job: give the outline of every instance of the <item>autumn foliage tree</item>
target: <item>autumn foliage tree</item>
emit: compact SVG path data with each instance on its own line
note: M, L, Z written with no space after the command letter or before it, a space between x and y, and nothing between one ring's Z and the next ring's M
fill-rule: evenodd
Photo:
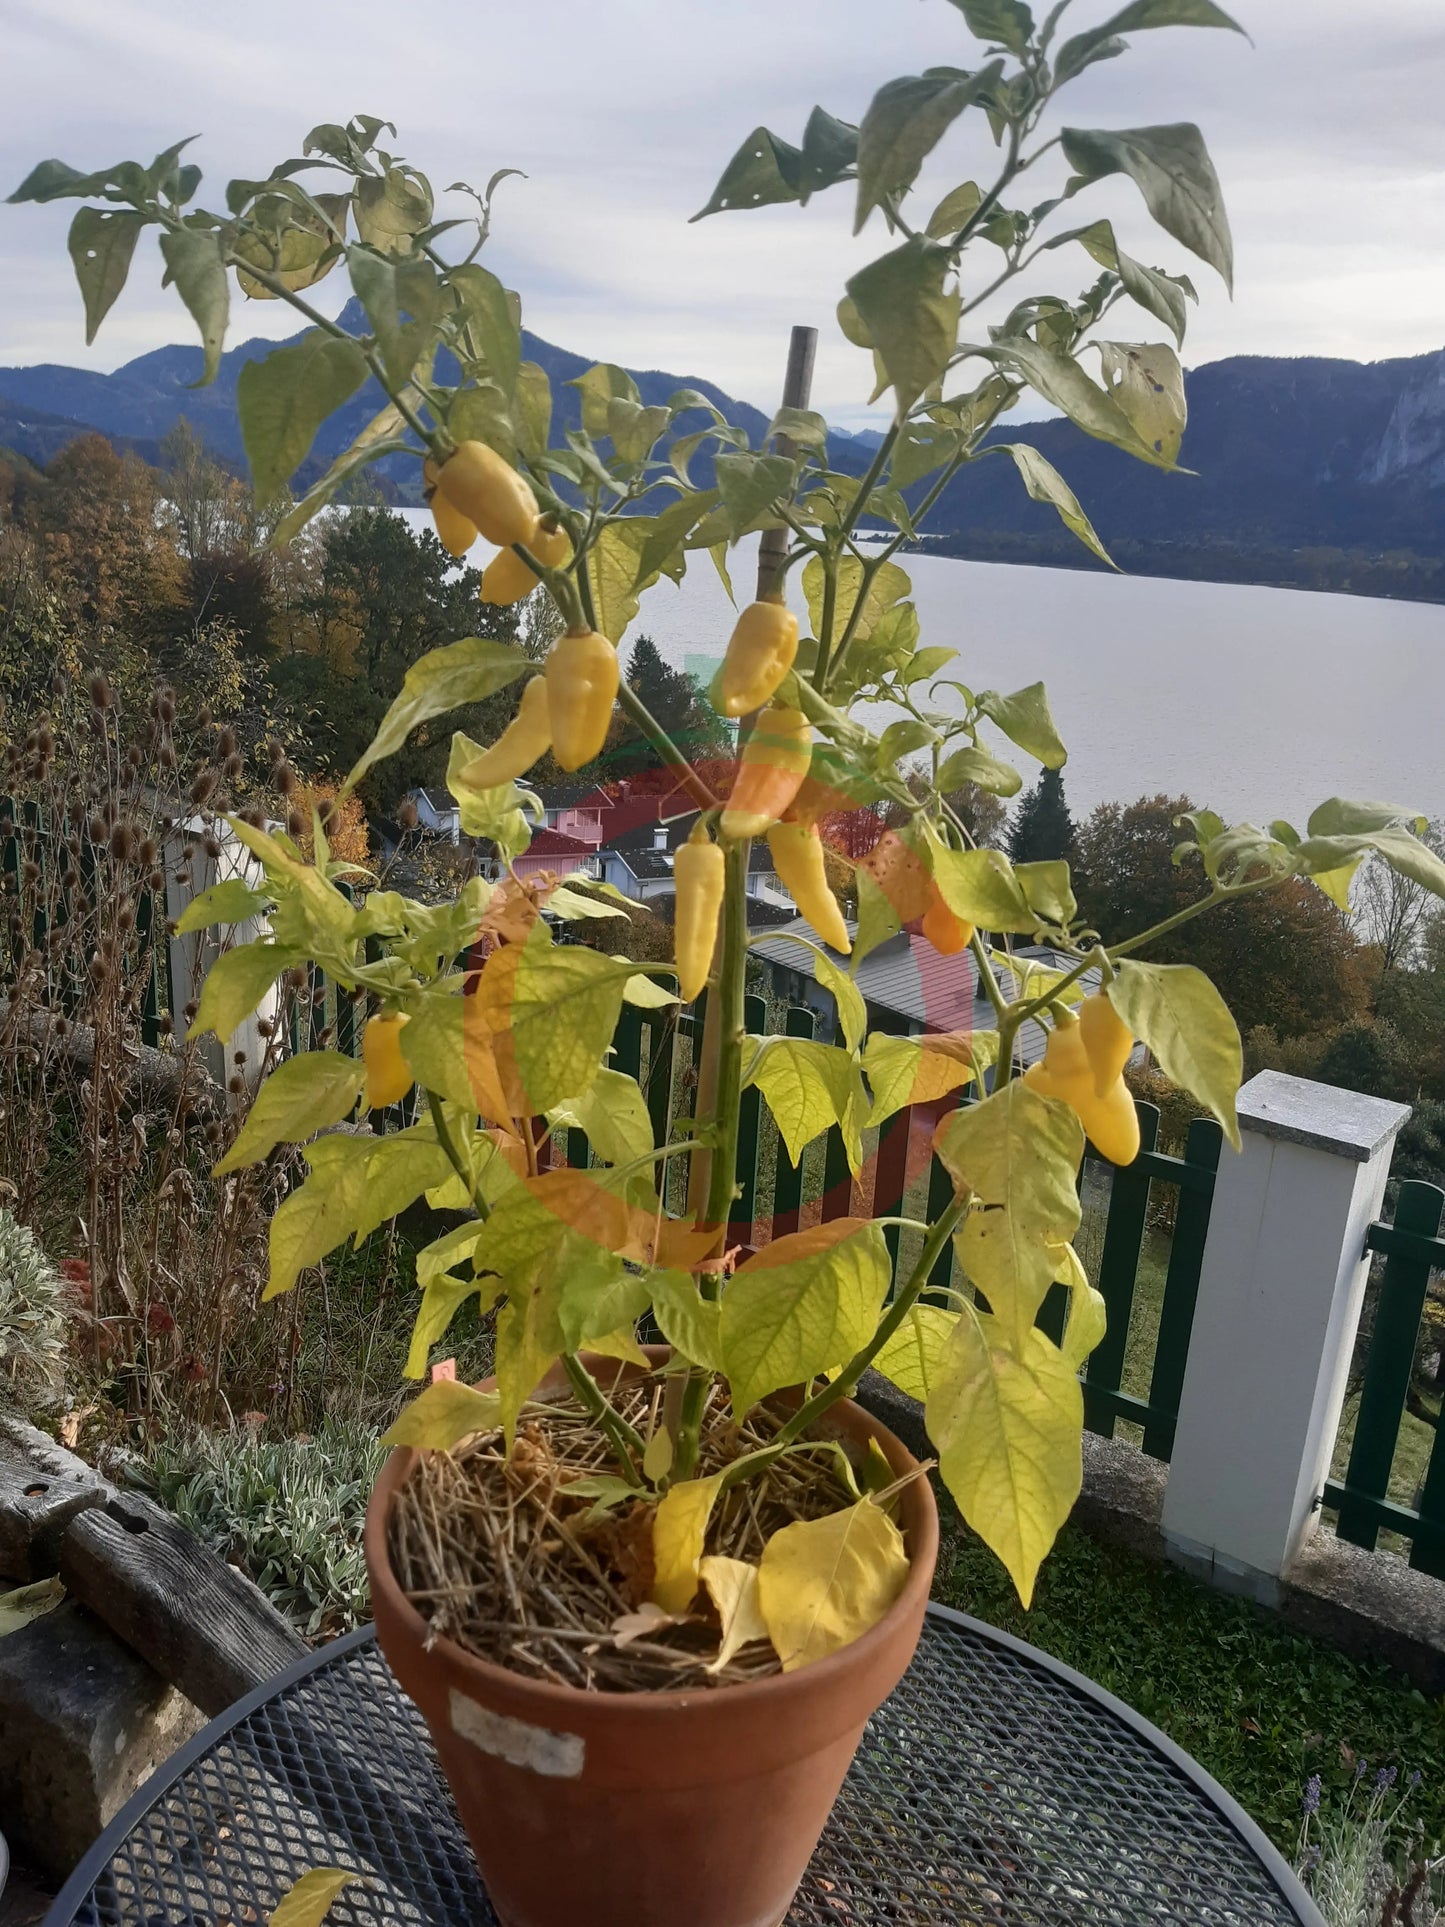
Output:
M1223 904L1209 917L1158 938L1152 953L1162 962L1193 961L1215 981L1243 1032L1265 1025L1282 1037L1333 1029L1368 1009L1372 964L1342 913L1313 885L1294 878L1266 892ZM1188 831L1175 825L1196 807L1188 798L1158 795L1126 805L1101 804L1078 829L1075 887L1081 913L1107 942L1138 926L1160 923L1199 898L1206 883L1197 856L1174 862L1173 851Z

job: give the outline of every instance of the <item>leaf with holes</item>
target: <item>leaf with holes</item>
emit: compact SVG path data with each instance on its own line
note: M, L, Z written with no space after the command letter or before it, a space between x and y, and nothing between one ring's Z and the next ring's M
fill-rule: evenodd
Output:
M84 301L87 346L93 343L99 327L125 285L137 241L146 220L140 213L113 209L102 210L88 207L79 210L72 221L67 243Z
M1124 172L1138 185L1151 214L1163 229L1218 271L1232 292L1233 258L1232 241L1220 184L1199 129L1191 123L1182 123L1137 129L1111 130L1063 129L1061 139L1064 155L1082 181L1089 182Z

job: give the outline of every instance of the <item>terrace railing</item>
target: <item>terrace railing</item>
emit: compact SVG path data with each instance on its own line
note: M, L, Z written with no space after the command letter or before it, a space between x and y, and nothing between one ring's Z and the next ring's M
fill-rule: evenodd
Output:
M1438 1386L1445 1372L1437 1372L1436 1402L1433 1411L1416 1390L1414 1377L1431 1276L1445 1270L1445 1239L1440 1236L1445 1206L1445 1191L1424 1181L1408 1180L1400 1186L1393 1223L1373 1222L1366 1233L1367 1248L1386 1257L1373 1329L1368 1339L1353 1442L1344 1479L1325 1482L1324 1505L1338 1507L1337 1535L1373 1551L1383 1529L1409 1540L1411 1566L1445 1579L1445 1445L1442 1441ZM1413 1506L1388 1497L1402 1425L1413 1404L1426 1424L1434 1426L1434 1440Z

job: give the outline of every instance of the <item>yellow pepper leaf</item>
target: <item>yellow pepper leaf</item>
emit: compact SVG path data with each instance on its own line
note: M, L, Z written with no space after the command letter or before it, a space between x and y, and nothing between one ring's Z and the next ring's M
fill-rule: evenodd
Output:
M759 1599L759 1569L746 1561L720 1556L707 1556L700 1561L700 1574L718 1612L722 1623L722 1639L717 1656L706 1669L710 1673L720 1672L743 1645L769 1637L768 1627L762 1615Z
M759 1569L759 1604L769 1635L785 1672L800 1669L851 1643L880 1620L901 1593L910 1565L899 1529L883 1510L866 1498L840 1512L783 1527L766 1542Z
M934 1305L916 1303L873 1360L874 1367L905 1393L921 1401L927 1400L931 1384L948 1346L959 1314Z
M634 1364L646 1369L649 1363L646 1353L642 1349L632 1328L625 1326L599 1336L589 1336L585 1342L585 1350L600 1356L617 1359Z
M659 1424L647 1442L643 1455L642 1468L645 1477L654 1484L666 1477L671 1468L674 1455L674 1442L671 1434L665 1425Z
M841 1127L851 1170L857 1176L862 1162L861 1126L868 1107L857 1064L846 1049L809 1040L777 1035L758 1040L745 1072L745 1083L760 1088L787 1147L790 1162L799 1163L806 1145L836 1123Z
M1107 1329L1107 1306L1102 1294L1085 1279L1082 1285L1071 1292L1070 1308L1061 1348L1066 1362L1077 1371L1088 1357L1102 1340Z
M1061 1248L1067 1246L1080 1221L1076 1175L1083 1148L1083 1129L1073 1108L1040 1096L1026 1083L1017 1079L987 1099L952 1113L935 1135L935 1149L961 1189L972 1191L976 1204L964 1220L955 1242L960 1261L1021 1355L1040 1306L1058 1272Z
M734 1411L740 1417L773 1391L802 1383L850 1359L873 1335L892 1271L883 1230L870 1220L842 1218L773 1241L736 1271L723 1294L720 1329L724 1366L731 1388Z
M973 1080L976 1074L973 1032L947 1033L907 1038L876 1031L868 1038L862 1064L874 1096L867 1122L871 1129L879 1126L898 1111L915 1104L930 1104Z
M357 1873L339 1868L319 1867L310 1870L296 1881L269 1917L269 1927L317 1927L345 1887L362 1879Z
M991 1316L969 1313L959 1318L946 1355L932 1381L925 1414L928 1433L939 1451L941 1476L970 1527L989 1545L1009 1571L1025 1609L1030 1605L1038 1569L1079 1494L1081 1483L1082 1392L1073 1367L1057 1347L1035 1328L1020 1349Z
M406 1406L380 1441L383 1446L411 1446L435 1450L448 1450L473 1433L496 1431L501 1422L501 1400L496 1392L482 1392L457 1380L437 1380Z
M652 1600L666 1612L677 1615L686 1611L696 1592L707 1527L721 1486L720 1473L707 1478L683 1482L670 1488L657 1507L653 1529L654 1573Z
M652 1299L654 1317L666 1341L687 1360L714 1372L723 1371L720 1328L721 1308L717 1302L703 1298L694 1277L685 1272L670 1270L652 1274L646 1282Z
M1105 992L1112 1006L1131 1032L1149 1048L1167 1077L1204 1103L1221 1124L1228 1140L1237 1151L1240 1147L1235 1100L1242 1076L1242 1049L1237 1025L1224 1000L1209 978L1194 966L1150 964L1124 960Z

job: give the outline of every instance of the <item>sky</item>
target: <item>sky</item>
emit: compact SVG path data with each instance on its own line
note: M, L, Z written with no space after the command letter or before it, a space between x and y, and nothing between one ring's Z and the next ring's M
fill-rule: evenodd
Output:
M2 0L6 108L0 127L0 194L51 154L85 169L153 154L186 134L206 175L198 200L219 209L230 176L261 177L317 123L367 111L398 123L397 149L442 187L513 165L526 174L499 189L488 264L523 296L525 323L548 340L595 358L704 377L769 411L777 400L790 323L814 323L821 334L813 401L839 426L867 424L868 362L839 335L833 313L845 278L886 246L879 216L854 240L851 187L839 186L808 205L723 215L689 226L738 143L760 122L796 142L813 103L855 122L882 81L936 64L974 65L975 44L948 0L430 0L424 7L377 0ZM1085 219L1110 214L1123 245L1153 265L1191 272L1201 295L1184 353L1187 366L1241 353L1387 358L1445 347L1445 0L1242 0L1232 10L1253 36L1185 29L1137 34L1126 57L1099 65L1067 89L1058 123L1115 128L1193 119L1203 128L1224 185L1236 241L1236 295L1151 225L1131 184L1106 182L1073 204ZM56 361L106 369L191 332L146 250L91 350L63 241L72 205L0 207L0 365ZM981 116L965 115L923 174L920 203L987 169L994 152ZM295 332L295 318L278 304L236 301L228 341ZM1080 250L1048 255L1050 288L1074 295L1098 272ZM1109 17L1109 0L1072 0L1071 30ZM346 293L338 273L316 292L332 312ZM1140 339L1158 327L1130 309Z

